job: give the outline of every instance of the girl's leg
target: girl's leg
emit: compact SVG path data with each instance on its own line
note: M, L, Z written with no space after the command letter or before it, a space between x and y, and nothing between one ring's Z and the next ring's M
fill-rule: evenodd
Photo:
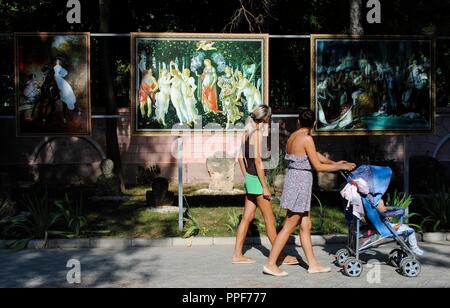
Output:
M280 273L283 271L277 267L277 261L285 246L288 240L291 235L295 230L299 223L301 218L300 215L290 212L288 212L283 228L278 235L274 244L273 245L269 258L266 264L266 267L275 273Z
M266 232L272 246L273 246L276 240L277 236L276 224L275 217L273 211L272 203L266 199L262 196L257 196L257 204L260 209L264 219L266 228ZM286 256L282 251L279 257L282 261L290 263L296 263L299 261L295 257L291 256Z
M252 260L243 256L243 248L249 227L255 216L256 212L256 200L252 197L246 196L245 201L245 207L243 216L242 220L237 230L235 248L232 262L250 261L248 260Z
M263 216L265 222L266 230L267 235L272 245L274 244L277 237L276 225L275 218L273 211L272 203L266 199L262 196L259 196L256 198L257 204Z
M306 213L301 215L300 230L300 235L301 245L307 259L309 266L309 271L322 271L327 268L321 266L317 260L314 254L313 249L311 235L312 222L311 221L310 213Z

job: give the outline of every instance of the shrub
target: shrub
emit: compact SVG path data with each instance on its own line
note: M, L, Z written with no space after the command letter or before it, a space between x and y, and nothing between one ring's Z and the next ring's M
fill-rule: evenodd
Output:
M193 215L189 209L185 211L184 216L185 227L184 228L184 233L183 238L187 238L194 237L200 235L205 235L207 231L206 229L201 227L200 223L198 221Z
M59 218L59 214L57 213L49 200L47 190L41 197L36 193L24 196L22 203L27 212L19 214L19 215L12 218L9 222L6 230L9 235L15 238L21 238L18 240L11 242L9 246L12 248L19 249L25 248L29 241L33 239L44 239L44 248L47 244L47 241L50 233L50 229L56 224Z
M426 198L422 197L421 201L424 207L423 209L425 214L423 215L419 215L422 219L420 224L421 228L425 231L439 232L440 231L446 231L450 230L450 195L445 186L440 193L433 194L431 198Z
M58 214L65 224L66 230L73 234L73 236L79 237L84 230L87 224L87 220L85 216L83 216L83 196L80 197L79 201L72 202L66 193L64 200L60 201L56 201L55 204L59 210ZM65 236L71 236L70 234Z

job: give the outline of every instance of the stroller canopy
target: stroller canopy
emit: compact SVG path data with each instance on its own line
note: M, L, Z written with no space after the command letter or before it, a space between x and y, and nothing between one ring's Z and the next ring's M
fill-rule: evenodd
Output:
M391 168L387 167L373 166L367 165L363 165L351 173L350 172L350 177L354 180L361 179L368 183L369 188L369 192L371 196L371 201L373 206L377 206L380 201L387 190L390 184L392 176L392 172Z

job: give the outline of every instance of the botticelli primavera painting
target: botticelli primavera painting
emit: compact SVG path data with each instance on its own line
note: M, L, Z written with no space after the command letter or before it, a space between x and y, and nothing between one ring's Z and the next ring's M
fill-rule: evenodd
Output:
M134 133L151 135L171 132L172 128L176 127L181 130L222 130L233 131L241 129L246 119L255 107L262 104L268 104L268 35L228 34L174 34L132 33L132 120Z

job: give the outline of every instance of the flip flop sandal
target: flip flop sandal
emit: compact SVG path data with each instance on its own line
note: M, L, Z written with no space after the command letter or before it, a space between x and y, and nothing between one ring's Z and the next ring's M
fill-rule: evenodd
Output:
M244 260L240 261L232 261L232 264L255 264L256 262L256 260Z
M331 272L331 268L327 267L328 268L323 268L319 270L308 270L308 273L311 274L316 274L327 273Z
M288 275L288 273L284 271L280 273L276 273L271 271L271 270L264 266L263 269L263 274L272 276L277 277L287 277Z

